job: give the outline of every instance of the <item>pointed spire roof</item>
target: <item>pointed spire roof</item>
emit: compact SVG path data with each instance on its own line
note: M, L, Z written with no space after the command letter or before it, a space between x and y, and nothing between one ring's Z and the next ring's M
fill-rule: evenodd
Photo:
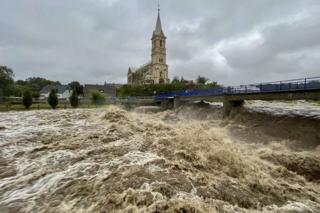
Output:
M153 33L154 37L156 35L161 36L165 36L163 32L162 27L160 15L160 4L158 7L158 15L157 20L156 27Z

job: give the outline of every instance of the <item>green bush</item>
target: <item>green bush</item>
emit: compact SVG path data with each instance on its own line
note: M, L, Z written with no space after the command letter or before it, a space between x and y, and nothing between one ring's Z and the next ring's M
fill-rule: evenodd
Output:
M92 104L96 105L100 105L104 104L106 100L105 101L105 97L101 92L97 91L93 91L91 94L91 98Z
M195 84L191 82L187 82L182 79L180 83L177 79L173 81L175 82L173 83L169 84L165 84L143 85L123 85L121 88L117 89L117 97L121 98L125 98L129 96L152 96L159 93L177 91L183 90L204 89L209 89L222 87L215 82L214 82L206 84Z
M58 103L58 99L56 91L56 89L52 89L50 92L49 96L48 97L48 104L54 109L57 107Z
M76 90L73 90L70 97L69 98L70 103L73 108L77 108L79 105L79 99L78 94Z
M22 102L26 109L29 109L32 104L32 94L30 90L26 90L23 94L23 97Z

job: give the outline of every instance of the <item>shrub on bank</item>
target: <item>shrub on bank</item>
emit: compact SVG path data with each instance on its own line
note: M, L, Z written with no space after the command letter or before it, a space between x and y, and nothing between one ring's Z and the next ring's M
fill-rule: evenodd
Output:
M52 89L50 92L49 96L48 97L48 104L53 108L51 109L55 109L57 107L58 103L58 99L56 91L56 89Z
M209 89L222 87L215 82L204 84L195 84L191 82L183 81L184 82L174 81L176 83L167 84L163 84L143 85L123 85L121 88L117 89L117 97L121 98L125 98L129 96L153 96L153 95L165 92L178 91L182 90L203 89Z
M77 108L79 105L79 99L78 94L76 90L73 90L70 97L69 98L70 103L73 108Z
M96 105L100 105L104 104L106 100L104 95L101 92L97 91L93 91L91 94L91 98L92 104Z
M32 94L30 90L26 90L23 94L22 102L25 108L28 109L29 109L32 104Z

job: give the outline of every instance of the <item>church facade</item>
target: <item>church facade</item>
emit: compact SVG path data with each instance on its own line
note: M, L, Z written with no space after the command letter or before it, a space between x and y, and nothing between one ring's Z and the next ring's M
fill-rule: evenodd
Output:
M162 29L161 21L160 16L160 10L158 10L158 14L156 26L155 30L153 31L152 40L151 61L143 65L137 69L130 67L129 68L127 76L128 85L158 84L162 84L169 83L168 72L168 66L166 62L166 37Z

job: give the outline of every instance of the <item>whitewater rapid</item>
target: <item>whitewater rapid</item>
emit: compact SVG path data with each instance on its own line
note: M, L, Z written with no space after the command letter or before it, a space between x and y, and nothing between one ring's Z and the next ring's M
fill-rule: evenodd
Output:
M313 143L306 149L301 146L290 147L303 142L298 136L290 139L286 134L280 135L269 134L268 129L262 121L254 121L250 111L247 117L237 117L227 120L223 120L218 106L203 106L187 107L176 111L152 112L138 110L129 112L113 106L104 109L54 110L46 110L0 113L0 212L320 212L320 173L319 144ZM273 125L283 125L276 120ZM310 139L317 141L317 135ZM254 128L247 123L254 123Z

